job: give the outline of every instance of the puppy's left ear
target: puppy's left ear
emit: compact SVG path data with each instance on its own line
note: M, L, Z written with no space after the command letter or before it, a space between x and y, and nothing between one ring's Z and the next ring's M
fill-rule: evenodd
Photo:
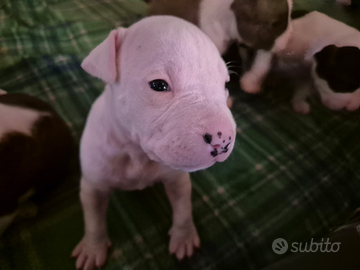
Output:
M92 76L99 78L107 83L113 83L116 81L118 72L117 60L119 51L122 43L124 39L126 30L125 28L118 28L118 29L111 31L108 37L100 44L94 49L90 53L82 62L81 67Z

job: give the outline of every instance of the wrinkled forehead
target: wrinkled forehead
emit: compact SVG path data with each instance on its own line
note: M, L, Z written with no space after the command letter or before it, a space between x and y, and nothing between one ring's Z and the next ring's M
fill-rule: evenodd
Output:
M214 44L210 40L201 30L191 24L179 19L166 16L164 22L160 23L161 20L150 22L146 24L139 24L132 28L126 33L125 40L121 49L121 61L126 62L126 65L130 65L139 72L144 73L154 70L158 72L163 72L172 73L191 78L196 75L212 76L213 77L226 76L227 72L226 66Z

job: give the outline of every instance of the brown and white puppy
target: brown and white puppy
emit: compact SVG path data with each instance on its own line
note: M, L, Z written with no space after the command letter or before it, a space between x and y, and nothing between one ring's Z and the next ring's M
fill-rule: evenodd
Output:
M309 113L310 107L306 100L313 86L320 96L322 103L330 109L335 110L345 109L351 111L358 109L360 105L360 33L358 30L319 12L312 12L304 16L293 20L293 33L285 49L277 54L278 62L277 68L289 73L296 67L302 66L309 75L309 79L299 83L298 88L293 98L292 103L295 110L300 113Z
M2 91L0 97L0 236L5 230L19 214L18 206L22 199L30 197L34 193L46 192L61 180L68 167L73 143L71 133L67 125L49 105L43 101L31 96L23 94L6 94Z
M270 68L271 64L272 54L284 48L291 33L290 15L292 8L292 0L170 0L150 0L150 15L174 15L185 19L199 26L211 39L222 55L226 51L231 42L235 40L256 50L255 58L249 70L245 72L240 81L241 86L243 90L249 93L256 93L260 91L263 80ZM244 57L244 52L240 52Z

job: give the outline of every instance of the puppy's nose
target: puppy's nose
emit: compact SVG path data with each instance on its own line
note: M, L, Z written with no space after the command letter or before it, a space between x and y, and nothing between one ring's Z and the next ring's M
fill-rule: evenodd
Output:
M212 140L212 135L208 133L207 133L203 135L204 140L207 144L211 144Z
M224 153L228 153L229 147L233 142L235 138L234 134L232 131L226 132L220 131L218 131L214 133L205 133L203 136L204 142L212 146L211 147L210 156L216 157Z

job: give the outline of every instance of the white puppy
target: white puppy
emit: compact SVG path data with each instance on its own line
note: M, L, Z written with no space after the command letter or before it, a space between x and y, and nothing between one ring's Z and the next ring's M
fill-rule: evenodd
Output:
M288 72L295 66L303 66L311 75L312 81L305 81L301 84L293 98L292 102L295 110L300 113L309 113L310 107L306 100L310 93L313 83L321 98L323 104L333 110L346 109L352 111L358 109L360 105L360 32L353 28L324 14L317 12L313 12L292 21L293 33L285 49L277 53L278 63L280 68Z
M173 210L173 224L170 230L170 253L175 253L178 259L193 255L193 248L199 246L200 242L191 214L191 186L189 172L204 169L227 158L234 147L235 135L235 122L226 104L228 93L224 83L229 80L227 68L216 48L209 38L194 25L181 19L169 16L152 16L144 19L126 29L122 28L112 31L105 41L95 48L83 62L82 66L88 73L101 79L107 83L105 90L92 106L81 141L80 152L82 175L80 196L84 212L85 226L85 235L73 252L73 256L77 257L76 268L88 269L102 266L106 260L107 249L110 245L106 229L106 212L111 190L115 188L126 190L142 189L151 185L157 181L163 182Z

